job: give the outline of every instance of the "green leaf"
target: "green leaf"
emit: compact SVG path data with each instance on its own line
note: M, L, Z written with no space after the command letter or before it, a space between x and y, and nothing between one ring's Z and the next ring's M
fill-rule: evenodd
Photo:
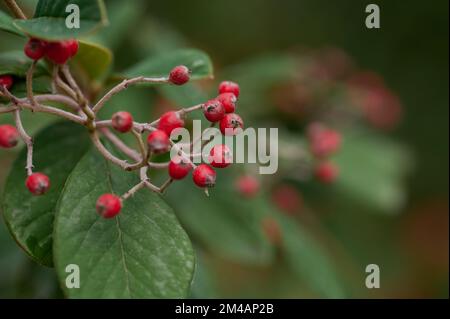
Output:
M22 51L9 51L7 52L0 53L0 75L8 74L24 78L32 62L29 58L28 59ZM43 62L39 62L37 65L34 76L46 75L48 73Z
M340 152L336 155L335 160L340 169L340 176L334 186L335 190L348 201L351 201L366 205L379 211L389 213L396 213L404 204L406 199L405 188L405 178L409 172L412 166L411 159L407 150L400 145L385 138L371 133L367 131L356 131L344 134L344 143Z
M53 41L78 37L91 32L107 23L106 11L102 0L39 0L33 19L23 20L14 20L14 25L22 31L31 36L39 38ZM70 28L66 27L66 17L71 13L66 11L66 7L70 4L79 5L80 28Z
M183 49L170 52L154 57L150 57L136 65L123 72L124 77L129 77L141 76L150 77L166 77L175 66L180 65L186 65L191 71L191 79L196 80L206 78L212 78L213 74L213 68L212 63L208 55L201 51L194 49Z
M266 265L271 263L274 257L274 249L261 232L260 227L260 215L266 209L256 201L237 199L239 195L232 191L233 183L230 178L219 173L216 187L210 191L210 196L206 197L203 191L192 187L191 181L183 181L172 186L166 195L170 203L174 208L183 225L188 229L190 233L211 251L235 261L251 265ZM180 198L189 198L189 205L185 204Z
M298 275L305 283L321 297L332 298L344 298L344 293L335 266L325 250L303 227L290 218L278 212L274 217L278 220L282 230L283 242L283 255L285 260L292 270L294 274Z
M52 266L52 242L53 222L56 204L66 179L85 152L90 144L85 128L75 124L63 122L51 126L45 129L34 138L34 159L35 171L43 172L51 178L51 186L49 192L42 196L34 196L29 193L24 184L26 177L25 169L26 157L25 148L14 163L6 183L2 201L3 205L3 217L13 237L22 249L36 261L41 264L48 266Z
M97 151L93 150L86 155L74 170L66 184L59 202L55 223L54 244L55 266L66 296L78 298L178 298L187 297L193 274L195 261L194 254L189 238L180 225L169 206L155 193L143 190L137 193L125 202L120 215L112 219L104 219L96 213L95 206L98 197L104 193L122 194L139 181L136 175L124 171L106 161ZM67 289L65 283L67 274L64 269L71 263L80 266L80 289Z
M90 80L95 80L103 78L109 70L112 60L112 52L107 48L95 43L79 40L79 50L76 56L72 59L71 64L78 68L78 72L82 72L83 75L87 76Z
M0 30L1 30L18 35L23 36L25 35L13 24L13 18L2 11L0 11Z

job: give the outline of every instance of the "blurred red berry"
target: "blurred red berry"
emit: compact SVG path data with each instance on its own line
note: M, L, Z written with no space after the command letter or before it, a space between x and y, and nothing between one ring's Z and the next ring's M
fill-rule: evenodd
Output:
M18 132L16 128L13 126L5 124L6 125L0 125L0 147L5 148L11 148L17 145L20 137Z
M50 182L49 178L45 174L39 173L33 173L33 174L27 177L26 182L25 181L26 186L31 193L35 195L41 195L47 192L50 186Z
M209 166L205 164L201 164L195 168L193 172L193 180L196 185L202 188L209 188L214 186L215 185L216 177L216 172Z
M115 195L111 194L102 194L98 199L96 205L96 209L99 215L100 215L105 218L112 218L119 214L121 210L122 206L122 203L119 197Z
M182 85L186 83L190 80L190 70L185 66L183 64L172 69L169 75L169 82L176 85Z
M70 56L71 57L75 56L77 54L79 47L79 42L75 39L69 39L71 40L66 40L68 48L69 48Z
M72 50L71 43L67 41L62 41L58 42L49 42L46 47L46 54L47 58L56 64L65 64L67 61L72 55Z
M275 245L280 245L282 241L282 233L279 224L274 218L270 217L266 217L262 219L261 224L262 230L266 237L269 241L270 242Z
M132 115L128 112L121 111L116 113L112 116L112 124L113 128L120 132L124 133L129 131L132 129L133 125L133 119Z
M170 141L168 136L164 131L160 130L157 130L152 132L148 135L147 142L149 150L154 154L161 154L169 151L170 147Z
M319 164L318 164L315 169L315 175L317 179L321 182L325 184L329 184L333 182L337 179L339 172L338 167L334 164L331 162L323 162Z
M13 83L13 79L12 76L8 75L0 75L0 86L2 86L6 88L8 90L12 87Z
M260 183L258 179L253 176L249 175L243 175L245 176L241 176L237 179L235 184L238 192L243 196L247 198L251 198L255 196L259 191L260 187Z
M220 83L219 88L219 94L228 93L232 93L238 98L240 94L240 88L238 84L234 82L230 81L224 81Z
M38 39L30 38L26 44L24 48L24 51L25 55L29 57L30 59L37 60L41 59L45 54L46 50L46 42Z
M220 122L220 129L223 135L236 135L238 130L239 129L243 129L244 127L243 121L240 116L234 113L229 113L224 116Z
M341 144L341 134L334 130L323 127L321 124L313 123L308 129L308 134L310 145L311 151L315 157L321 158L329 156L336 152L340 148Z
M205 116L206 119L211 122L217 122L221 120L224 117L225 113L225 109L221 102L216 99L212 99L214 100L207 101L203 106L203 112Z
M272 200L278 208L282 211L288 213L286 214L292 215L301 210L303 204L303 200L298 191L293 186L287 185L283 185L276 187L273 191L271 195Z
M184 127L184 121L177 112L173 111L170 111L165 113L160 117L158 125L158 129L163 131L169 136L171 135L172 131L178 128Z
M188 175L192 168L192 166L190 162L180 156L175 156L170 162L168 168L169 175L172 179L179 180L184 178Z
M235 95L232 93L221 93L217 98L217 100L219 100L223 106L225 110L226 113L233 113L235 112L237 99Z
M230 149L227 145L216 145L211 149L210 153L209 162L210 160L210 165L216 168L224 168L228 166L232 163L233 158L232 157L232 153Z

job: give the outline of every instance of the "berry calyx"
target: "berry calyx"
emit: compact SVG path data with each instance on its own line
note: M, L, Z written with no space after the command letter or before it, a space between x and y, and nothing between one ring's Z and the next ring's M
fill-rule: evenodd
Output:
M211 122L217 122L221 120L224 117L225 113L225 109L221 102L216 99L212 99L214 100L207 101L203 106L203 112L205 116L206 119Z
M172 69L169 75L169 82L176 85L182 85L186 83L190 80L190 70L185 66L183 64Z
M216 172L209 166L205 164L201 164L195 168L193 172L193 180L196 185L202 188L209 188L214 186L215 185L216 177Z
M50 182L49 178L45 174L39 173L34 173L27 177L25 184L29 191L34 195L41 195L47 192L50 186Z
M232 153L230 149L227 145L222 144L220 145L215 145L211 150L209 159L210 165L216 168L224 168L228 166L232 163L233 158L232 157Z
M242 118L238 115L234 113L229 113L224 116L220 122L220 129L223 135L235 135L237 134L239 129L243 129L244 126Z
M2 86L6 88L8 90L12 87L13 83L13 79L12 76L8 75L1 75L0 78L0 86Z
M98 199L96 205L96 209L99 215L100 215L105 218L112 218L119 214L121 210L122 206L122 203L119 197L115 195L111 194L102 194Z
M180 156L175 156L170 162L168 168L169 175L172 179L179 180L184 178L188 175L192 168L192 165L185 159Z
M237 98L234 93L221 93L217 98L217 100L219 100L223 106L225 110L226 113L235 113Z
M331 162L321 162L315 169L315 175L317 179L321 182L325 184L329 184L333 182L337 179L339 172L338 167L334 164Z
M20 137L18 132L16 128L13 126L5 124L6 125L0 125L0 147L5 148L11 148L17 145Z
M148 147L150 151L154 154L161 154L166 152L169 151L170 147L170 143L168 135L163 131L161 130L156 130L149 134L147 140Z
M234 82L230 81L224 81L220 83L219 88L219 94L226 93L233 93L238 99L240 92L240 88L238 84Z
M158 129L163 131L169 136L171 135L172 131L178 128L184 127L184 121L177 112L173 111L170 111L165 113L160 117L158 125Z
M56 64L65 64L69 58L73 57L77 53L78 47L78 40L68 40L64 41L54 42L49 42L46 47L46 57Z
M237 179L235 184L238 192L244 197L247 198L251 198L255 196L258 192L260 188L260 183L258 179L253 176L249 175L243 175L245 176L241 176Z
M120 132L124 133L129 131L132 129L133 125L133 118L131 114L128 112L123 111L115 113L112 117L112 124L113 128Z
M29 39L24 48L24 52L26 56L33 60L38 60L42 58L45 55L46 51L46 42L44 41L39 40L39 39L38 39L33 38Z
M321 158L329 156L336 152L340 148L341 142L341 134L334 130L317 126L319 124L314 124L308 129L311 151L315 157Z

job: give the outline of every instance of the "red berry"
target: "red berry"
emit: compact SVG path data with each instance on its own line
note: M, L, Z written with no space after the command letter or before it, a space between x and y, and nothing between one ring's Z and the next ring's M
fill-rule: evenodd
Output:
M150 151L155 154L160 154L169 151L170 147L170 143L168 135L163 131L161 130L156 130L149 134L147 140L148 146Z
M72 55L73 51L72 52L73 48L72 45L70 41L61 41L59 42L49 42L46 47L46 55L48 59L49 59L56 64L65 64L67 61Z
M9 90L12 86L13 84L13 78L9 75L0 75L0 86L2 86Z
M240 93L240 89L238 84L234 82L230 81L223 81L219 86L219 94L226 93L232 93L238 98Z
M184 121L177 112L173 111L169 111L169 112L164 113L161 117L158 124L158 129L163 131L169 136L171 135L172 131L178 128L184 127Z
M216 99L212 99L214 100L207 101L203 106L203 112L207 120L211 122L217 122L221 120L224 117L225 113L225 109L221 102Z
M11 148L17 145L19 140L19 134L16 128L13 126L5 124L6 125L0 125L0 147L7 148Z
M35 195L41 195L45 193L46 193L50 186L50 182L49 178L45 174L39 173L33 173L33 174L29 176L26 180L26 186L31 193Z
M308 131L309 138L310 142L311 152L317 157L321 158L329 156L336 152L340 148L341 142L341 134L337 131L319 126L321 124L312 124Z
M232 153L230 149L227 145L215 145L211 150L209 159L210 165L216 168L224 168L228 166L232 163L233 158L232 157Z
M37 60L41 59L45 54L46 50L46 42L38 39L30 38L32 39L29 39L24 48L25 53L30 59Z
M334 182L338 176L339 172L338 167L334 164L331 162L322 162L316 167L315 171L315 175L318 180L323 183L328 184Z
M253 176L249 175L245 175L240 177L236 180L236 187L239 193L243 196L247 198L251 198L255 196L258 192L260 188L260 183L258 179Z
M290 215L292 215L299 211L303 205L303 200L298 191L293 187L289 185L282 185L275 188L272 193L272 200L275 204L281 211L285 212Z
M201 164L195 168L193 172L193 180L196 185L202 188L209 187L207 188L212 187L215 185L216 177L216 172L209 166L205 164Z
M190 71L186 66L182 65L178 66L177 66L171 70L169 77L169 82L176 85L182 85L188 82L190 78Z
M225 112L228 113L234 113L236 108L236 104L237 100L236 96L232 93L221 93L217 98L222 104L225 109Z
M240 116L234 113L229 113L224 116L220 122L220 129L223 135L236 135L238 129L243 129L244 126L243 121Z
M76 39L66 40L70 53L70 57L72 57L76 55L78 51L79 47L79 43Z
M169 175L172 179L178 180L182 179L187 176L192 168L192 164L185 159L184 159L180 156L175 156L170 162L168 167Z
M113 115L112 118L112 124L113 128L120 132L124 133L129 131L132 129L133 125L133 120L132 115L128 112L121 111L123 112L118 112Z
M111 194L102 194L98 199L96 203L96 209L99 215L100 214L102 217L107 218L112 218L119 214L121 210L122 206L122 202L121 202L120 198L115 195Z

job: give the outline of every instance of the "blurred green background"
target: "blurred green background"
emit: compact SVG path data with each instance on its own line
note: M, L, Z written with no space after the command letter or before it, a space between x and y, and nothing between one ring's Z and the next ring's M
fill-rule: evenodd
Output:
M404 119L394 132L383 133L409 150L414 163L414 169L404 186L408 201L397 214L379 214L349 202L344 206L317 207L315 212L320 224L319 233L323 232L322 241L338 262L348 297L448 297L448 130L449 126L448 73L449 36L448 31L448 1L375 1L381 7L381 29L367 29L364 24L366 15L365 7L370 1L281 0L213 1L209 0L185 1L129 1L125 2L106 1L108 7L122 7L110 14L112 34L120 33L113 23L129 13L126 31L120 41L108 41L114 50L116 69L120 70L132 64L149 50L158 51L171 46L170 38L206 51L210 55L218 72L268 52L287 52L296 48L311 48L336 47L345 51L360 68L374 71L382 76L390 89L399 95L404 108ZM301 282L291 281L281 264L274 267L243 265L204 248L201 268L209 269L200 281L199 296L248 297L292 297L315 296L303 290ZM0 297L60 297L50 271L28 266L29 262L18 249L2 224L0 228ZM382 289L367 290L364 286L364 266L371 263L380 264ZM20 49L22 41L13 36L2 33L0 37L0 51L12 46ZM12 157L2 151L0 180L4 180ZM162 30L169 33L155 35L151 33ZM164 26L153 29L156 22ZM154 44L154 38L162 41Z

